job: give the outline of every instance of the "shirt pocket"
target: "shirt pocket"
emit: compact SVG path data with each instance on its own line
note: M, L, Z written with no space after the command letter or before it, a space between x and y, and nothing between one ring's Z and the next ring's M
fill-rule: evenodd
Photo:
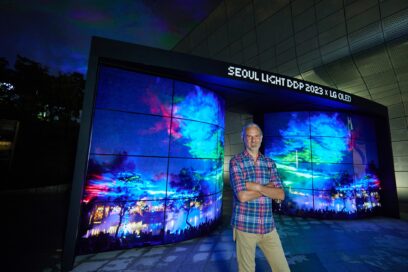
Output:
M271 172L266 162L262 162L260 166L261 174L262 177L261 184L265 185L271 182Z

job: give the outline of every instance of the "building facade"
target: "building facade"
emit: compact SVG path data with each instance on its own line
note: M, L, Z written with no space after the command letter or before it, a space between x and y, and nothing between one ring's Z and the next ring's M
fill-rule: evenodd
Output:
M223 0L211 14L174 47L174 51L182 52L273 72L324 85L366 98L387 106L391 131L394 165L401 217L406 218L408 213L408 66L405 60L408 55L408 2L403 0L279 0ZM228 162L230 157L241 150L240 129L242 125L252 119L251 115L231 112L227 112L225 134L225 177L228 177Z

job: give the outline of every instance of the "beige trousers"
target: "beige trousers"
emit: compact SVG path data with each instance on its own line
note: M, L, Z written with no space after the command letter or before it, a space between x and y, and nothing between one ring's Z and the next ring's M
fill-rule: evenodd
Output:
M285 272L290 271L281 243L279 236L275 228L271 233L263 234L258 234L248 233L240 231L234 228L233 232L234 238L236 242L236 249L239 272L255 272L255 260L256 246L258 245L262 251L266 258L273 272Z

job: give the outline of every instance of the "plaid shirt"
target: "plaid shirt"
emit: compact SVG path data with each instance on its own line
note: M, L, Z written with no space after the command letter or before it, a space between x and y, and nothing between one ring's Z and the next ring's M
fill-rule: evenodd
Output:
M281 181L277 172L276 166L273 160L259 153L258 157L255 162L246 149L245 151L234 156L230 162L230 180L234 195L233 213L231 221L231 225L238 230L245 232L259 234L265 234L271 232L275 227L272 211L272 201L269 197L263 196L247 202L240 202L237 197L239 192L243 191L247 191L246 186L246 182L255 182L264 185L270 183L274 183L275 187L282 188Z

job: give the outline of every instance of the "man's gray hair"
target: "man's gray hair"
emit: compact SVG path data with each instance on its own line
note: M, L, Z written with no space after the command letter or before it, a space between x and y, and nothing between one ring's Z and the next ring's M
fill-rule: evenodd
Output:
M257 124L252 122L253 123L249 123L245 125L242 129L241 135L241 139L244 140L246 132L246 129L252 127L256 127L260 132L261 136L263 136L263 133L261 129Z

